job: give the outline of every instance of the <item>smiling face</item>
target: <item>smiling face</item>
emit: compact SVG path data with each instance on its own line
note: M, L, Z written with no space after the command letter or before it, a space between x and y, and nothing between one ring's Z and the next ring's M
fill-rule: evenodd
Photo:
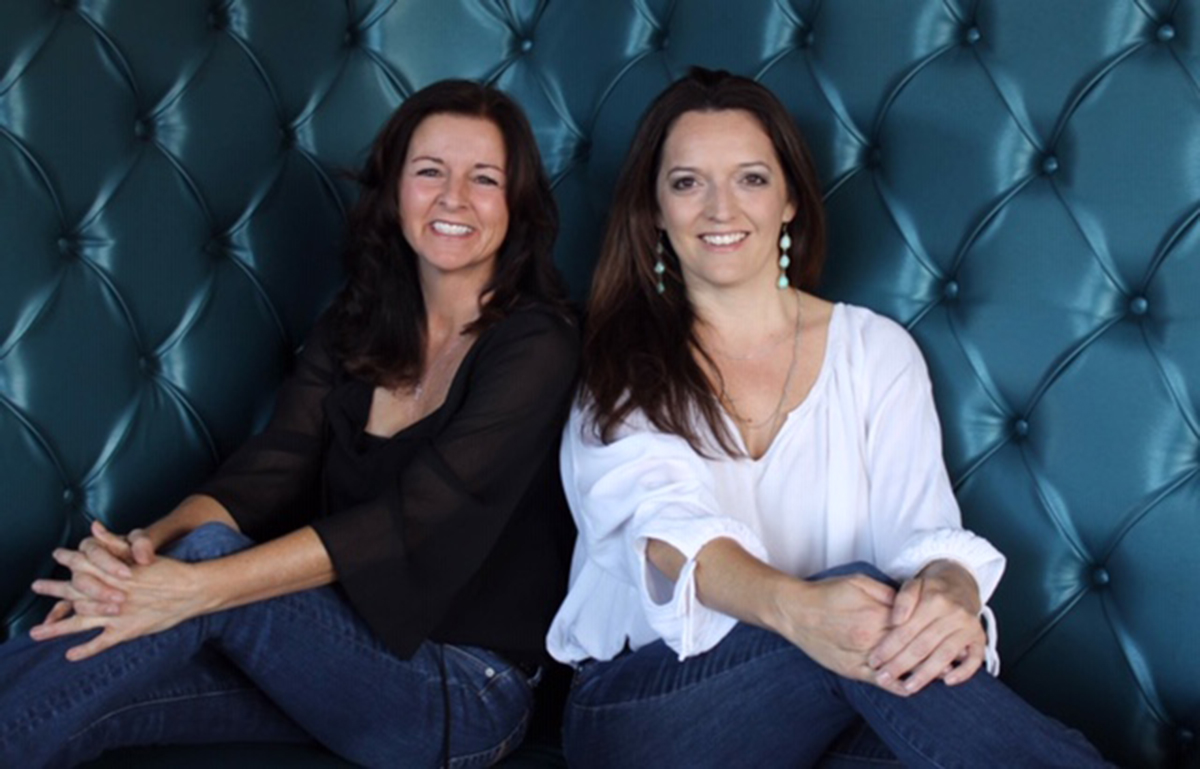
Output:
M779 240L782 226L796 215L790 198L787 181L771 140L753 115L740 109L708 112L692 111L681 114L666 137L656 180L656 197L659 210L657 223L666 233L679 260L683 278L689 292L762 281L773 286L778 277Z
M419 268L423 276L480 271L486 279L493 272L496 255L507 234L509 218L506 196L506 155L504 138L499 128L490 120L454 114L434 114L423 120L414 132L409 144L399 183L399 215L404 236L417 255Z

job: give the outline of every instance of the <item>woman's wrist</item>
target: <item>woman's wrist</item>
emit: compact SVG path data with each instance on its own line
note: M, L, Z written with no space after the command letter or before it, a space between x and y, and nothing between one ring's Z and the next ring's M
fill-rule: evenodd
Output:
M959 562L951 559L940 559L931 562L921 569L917 576L923 579L940 581L947 586L949 592L962 606L977 615L983 608L978 584L971 571Z
M768 598L766 602L767 611L762 616L761 626L789 639L795 638L802 630L803 618L811 585L782 573L778 573L768 580L765 593Z

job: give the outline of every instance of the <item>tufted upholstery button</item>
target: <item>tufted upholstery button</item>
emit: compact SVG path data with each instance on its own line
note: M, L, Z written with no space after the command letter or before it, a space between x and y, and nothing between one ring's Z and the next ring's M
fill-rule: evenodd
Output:
M57 244L59 250L62 255L68 257L74 257L77 253L77 244L75 240L68 236L63 236L58 239Z
M1180 746L1185 750L1190 749L1195 740L1195 736L1194 732L1186 727L1180 727L1176 733L1176 739Z
M815 41L815 33L811 30L802 32L799 39L799 46L806 49L812 47Z
M1059 170L1060 166L1057 157L1052 154L1048 154L1042 159L1041 166L1041 170L1044 175L1053 175Z
M1130 301L1129 308L1129 312L1136 316L1141 316L1146 314L1148 310L1148 300L1142 296L1137 296Z
M868 168L875 169L880 167L882 163L882 150L877 144L868 149L866 156L866 164Z
M288 126L281 126L280 131L280 142L283 149L290 149L295 146L296 140L295 132Z
M1176 31L1173 25L1168 23L1163 24L1157 29L1156 34L1157 39L1161 42L1167 42L1175 38Z
M1106 568L1102 566L1097 566L1092 572L1091 577L1092 585L1098 588L1108 586L1111 580L1110 574Z
M356 27L348 27L343 36L343 44L347 47L354 47L358 45L360 41L361 31Z
M944 284L942 293L945 300L952 301L958 297L960 292L960 284L955 280L951 279Z
M964 38L966 43L970 45L973 45L981 41L982 35L978 27L972 26L966 30Z
M522 53L528 53L532 50L534 45L533 40L529 38L524 38L520 43L520 49Z
M1013 425L1013 431L1016 437L1023 438L1027 436L1029 432L1029 423L1024 418L1018 418Z
M76 6L75 0L56 0L55 5L63 10L74 10Z
M228 13L225 7L221 5L215 5L210 11L208 15L208 24L212 30L221 31L227 28L229 23Z
M225 258L233 245L224 233L214 232L204 249L214 258Z
M145 117L139 119L135 122L134 129L135 136L142 141L150 141L154 135L154 123L151 118Z
M153 355L145 354L139 360L139 369L146 377L153 377L159 373L159 362Z
M659 50L665 50L669 49L670 45L670 38L668 34L663 33L658 42L658 46L657 46Z
M78 497L77 491L72 486L66 486L63 490L61 497L63 504L73 507Z

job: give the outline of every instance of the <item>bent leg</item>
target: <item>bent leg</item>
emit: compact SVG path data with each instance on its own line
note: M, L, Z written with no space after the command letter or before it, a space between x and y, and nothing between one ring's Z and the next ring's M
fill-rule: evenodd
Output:
M532 688L522 671L489 650L426 643L408 660L398 658L376 636L336 589L329 587L295 593L213 614L208 643L241 671L287 715L328 748L351 761L366 766L433 766L443 758L443 737L449 698L451 763L455 765L487 765L513 749L522 738L533 702ZM198 544L189 536L182 557L210 559L243 548L249 541L227 527L203 527L193 534L212 528Z
M155 684L154 688L118 705L69 738L62 747L61 766L75 766L108 750L126 746L204 744L228 742L312 743L313 739L278 708L246 677L213 652L204 651L188 669Z
M973 767L995 765L1010 767L1069 767L1081 769L1110 766L1082 735L1041 714L998 680L981 670L965 683L951 687L938 680L910 698L899 697L870 684L837 677L841 693L875 733L909 767ZM893 587L897 584L869 563L854 563L828 570L813 578L819 579L850 574L864 574Z
M88 660L73 663L65 659L66 650L80 642L79 636L36 642L26 637L14 639L0 648L0 766L72 766L117 746L218 741L309 741L304 733L244 678L211 657L188 655L174 644L137 639Z
M1011 767L1069 767L1076 769L1110 766L1082 735L1043 715L1000 682L981 671L965 683L952 687L938 680L910 698L899 697L874 686L839 678L845 698L863 716L871 727L909 767L974 767L992 765Z
M733 766L812 766L834 738L856 719L856 714L837 694L832 675L779 635L748 625L738 625L712 651L681 661L660 641L610 661L588 663L579 671L567 705L564 746L571 767L689 766L721 768Z
M131 703L159 702L158 684L185 676L208 644L232 663L290 719L339 754L362 765L433 765L441 756L446 692L451 705L452 755L485 763L512 749L523 733L533 697L524 675L501 658L483 649L465 657L426 643L412 660L402 660L389 653L331 587L298 593L191 620L161 633L134 639L81 662L65 661L65 650L80 642L80 636L35 643L27 638L0 647L0 765L47 765L73 734L107 739L120 729L93 728ZM209 523L186 536L169 554L185 561L220 557L252 543L228 527ZM171 739L189 742L243 738L220 728L221 734L173 733ZM72 747L81 756L112 745L79 741ZM295 733L285 718L271 729L277 734Z

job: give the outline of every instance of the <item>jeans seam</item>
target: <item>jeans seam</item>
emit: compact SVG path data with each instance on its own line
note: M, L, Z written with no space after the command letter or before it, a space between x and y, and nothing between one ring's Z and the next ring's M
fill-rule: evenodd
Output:
M940 769L949 769L945 764L932 758L923 750L917 747L909 737L901 732L895 725L893 721L894 710L884 701L875 700L876 711L882 716L884 724L891 733L911 750L931 765ZM874 723L870 723L870 727L878 733L878 729ZM886 697L897 697L889 694L880 690Z
M776 655L800 650L787 647L782 647L771 652L754 656L704 678L687 684L683 686L644 697L625 699L619 702L608 703L597 705L582 704L573 699L569 703L571 708L582 711L597 712L630 706L646 704L665 698L672 697L736 671L741 667L752 662L756 662ZM572 688L572 694L587 683Z
M456 652L472 661L475 665L478 673L484 675L487 679L483 686L473 691L476 696L482 697L488 693L506 677L512 677L514 673L521 673L520 677L532 691L532 688L522 672L512 664L501 658L494 664L482 659L466 649L452 644L445 644L444 648ZM489 676L485 675L488 669L493 670L493 674ZM498 669L498 665L504 665L503 669ZM467 688L463 683L457 685Z
M73 681L70 686L65 686L47 694L40 704L45 706L47 701L52 702L59 698L75 699L68 695L73 695L81 689L98 686L116 676L125 675L145 662L146 658L157 656L164 645L163 640L155 635L145 636L147 649L132 655L127 659L112 657L106 660L104 665L92 671L81 681ZM11 735L34 728L55 717L52 712L42 711L27 711L23 716L0 726L0 744L8 744Z
M190 700L195 700L212 697L220 697L239 692L254 691L253 687L240 687L214 691L190 693L159 697L129 704L104 713L80 730L68 737L68 741L74 740L91 730L100 726L113 717L135 711L148 706L153 706Z
M527 707L515 727L494 747L466 755L451 757L449 764L454 767L465 767L482 761L486 765L490 765L500 758L506 755L514 749L519 738L523 738L531 713Z

